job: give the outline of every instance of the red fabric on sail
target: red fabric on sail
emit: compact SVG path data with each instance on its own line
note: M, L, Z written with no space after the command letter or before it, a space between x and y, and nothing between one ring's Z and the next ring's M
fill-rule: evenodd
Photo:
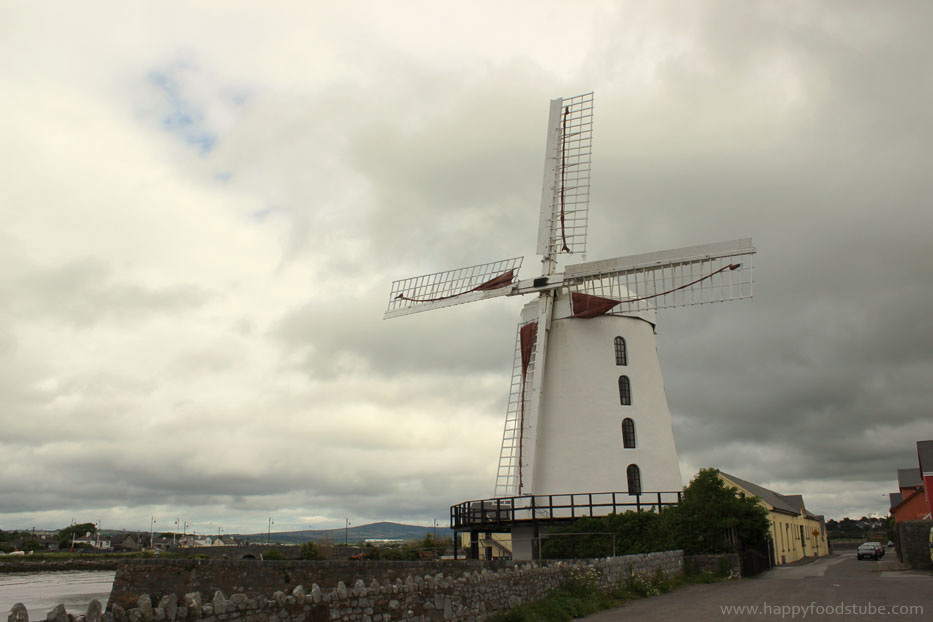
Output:
M509 285L513 279L514 275L514 270L509 270L509 271L493 278L481 284L469 291L483 291L497 289Z
M572 292L572 297L573 313L572 318L580 318L587 319L596 317L605 313L620 303L621 301L576 292Z
M522 365L522 377L524 380L530 362L532 351L534 347L537 330L537 322L532 322L521 327L520 332L520 342Z
M459 293L441 297L431 298L415 298L400 294L396 296L396 300L407 300L413 302L434 302L451 299L466 293L492 290L507 286L513 281L515 269L512 269L502 274L492 278L471 289Z
M522 464L524 421L526 376L532 353L535 345L537 332L537 322L532 322L522 326L520 330L520 349L522 370L520 404L520 416L518 454L518 468L519 476L518 495L522 494L523 483Z

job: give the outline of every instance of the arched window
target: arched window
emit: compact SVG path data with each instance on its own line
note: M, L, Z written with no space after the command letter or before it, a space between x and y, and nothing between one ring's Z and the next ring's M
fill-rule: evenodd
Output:
M622 422L622 426L623 448L636 448L635 429L634 421L630 418L625 418Z
M623 375L619 377L619 389L621 405L632 405L632 399L630 382L628 376Z
M642 491L641 486L640 470L638 466L634 464L630 464L627 469L628 493L632 495L640 495Z
M627 365L627 356L626 343L624 337L618 336L614 338L616 365L624 366Z

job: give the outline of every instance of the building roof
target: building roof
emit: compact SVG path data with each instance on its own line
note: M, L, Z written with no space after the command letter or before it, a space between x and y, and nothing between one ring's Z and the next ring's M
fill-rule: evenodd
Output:
M920 467L919 469L922 475L933 475L933 440L917 441L917 447L918 459Z
M909 468L907 469L897 469L898 486L902 489L905 488L912 488L922 486L922 478L920 468Z
M890 507L893 508L900 504L903 500L903 494L899 492L894 493L889 493Z
M721 472L721 474L750 493L758 497L770 505L776 510L791 514L798 515L801 513L802 505L802 495L797 495L785 496L753 483L746 481L724 472ZM800 502L794 505L793 498L799 498Z
M918 496L923 496L923 490L913 490L902 498L901 502L895 506L891 506L891 512L895 514L900 507L906 506L909 501Z
M776 493L780 497L789 505L795 508L798 512L805 511L802 495L784 495Z

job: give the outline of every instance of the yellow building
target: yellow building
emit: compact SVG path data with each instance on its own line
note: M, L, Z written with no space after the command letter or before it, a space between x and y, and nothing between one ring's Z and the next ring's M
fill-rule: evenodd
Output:
M720 471L720 476L727 486L736 488L740 495L758 498L760 504L768 510L775 566L790 563L809 557L825 556L829 553L824 517L810 513L805 508L802 495L783 495Z

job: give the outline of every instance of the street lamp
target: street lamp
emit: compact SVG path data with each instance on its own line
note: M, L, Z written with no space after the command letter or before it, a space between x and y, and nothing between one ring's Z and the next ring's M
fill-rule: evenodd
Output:
M348 518L346 518L345 533L345 549L347 557L349 558L348 537L348 529L350 525L350 522Z
M274 523L270 515L268 522L268 526L267 545L271 543L271 527Z
M156 519L152 516L151 515L150 528L150 548L155 548L154 546L153 535L153 526L156 521Z

